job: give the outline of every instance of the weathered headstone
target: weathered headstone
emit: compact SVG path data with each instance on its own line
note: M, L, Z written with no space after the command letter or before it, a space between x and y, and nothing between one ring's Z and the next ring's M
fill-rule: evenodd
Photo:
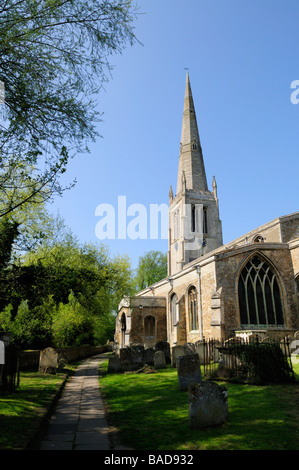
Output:
M128 370L126 371L133 370L133 364L132 359L131 348L129 347L125 347L127 348L121 348L120 351L120 358L122 370Z
M144 360L145 364L150 365L154 365L154 355L155 351L154 348L146 348L144 352Z
M43 373L56 374L58 357L58 354L53 348L49 347L40 352L39 367L38 372Z
M116 373L121 372L122 369L121 362L120 358L117 356L111 356L110 358L109 356L108 369L108 373Z
M196 353L196 349L194 344L190 342L186 343L185 343L183 347L184 347L184 352L186 355L189 354L194 354Z
M208 352L207 343L204 341L200 340L195 343L195 354L196 352L199 356L201 365L202 364L208 364L210 359L209 356Z
M0 365L3 364L1 365L5 364L5 346L3 341L0 341Z
M57 362L58 360L57 370L62 371L67 363L68 363L68 359L66 355L64 353L60 353L62 354L59 354L58 358Z
M170 346L168 342L164 341L159 341L161 342L156 343L155 347L155 351L163 351L165 356L166 363L169 364L171 363Z
M180 390L187 390L191 386L198 383L202 380L201 374L200 363L198 354L189 354L184 356L179 356L177 359L177 367L179 386Z
M163 351L156 351L154 354L154 367L157 369L161 369L166 368L166 360L165 355Z
M131 353L132 363L138 367L142 366L144 362L144 346L142 345L132 345L131 348Z
M198 429L216 426L223 424L228 418L228 412L227 389L218 385L218 384L212 382L204 381L189 388L189 424L192 429Z
M185 355L184 346L180 345L175 345L177 346L172 347L172 366L175 367L176 367L177 363L177 359L179 356L183 356Z

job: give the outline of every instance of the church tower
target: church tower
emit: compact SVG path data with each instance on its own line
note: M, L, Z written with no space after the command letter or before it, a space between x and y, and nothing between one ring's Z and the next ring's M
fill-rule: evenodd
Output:
M169 192L169 238L168 261L168 276L172 275L180 271L184 265L217 248L223 244L222 235L222 226L219 215L216 180L213 176L213 190L209 191L207 182L202 150L199 135L195 110L189 77L187 72L182 126L176 196L174 198L172 187Z

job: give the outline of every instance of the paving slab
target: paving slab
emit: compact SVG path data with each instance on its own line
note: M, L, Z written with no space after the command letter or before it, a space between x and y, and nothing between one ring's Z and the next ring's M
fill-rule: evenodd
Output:
M81 364L67 383L61 397L58 401L57 405L49 423L46 435L40 443L39 450L110 450L113 448L110 437L110 429L106 419L104 405L99 388L99 379L98 374L99 362L107 359L107 354L100 354L86 360Z

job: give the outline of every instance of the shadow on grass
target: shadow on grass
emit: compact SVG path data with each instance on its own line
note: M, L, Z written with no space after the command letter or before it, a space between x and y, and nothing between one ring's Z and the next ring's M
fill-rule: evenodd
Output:
M124 444L133 447L137 450L189 450L202 449L211 450L220 449L243 450L298 449L298 423L296 419L290 412L292 408L298 385L268 386L261 386L234 384L226 384L228 391L229 419L224 425L218 427L195 431L190 429L188 410L188 392L179 391L176 369L166 369L155 374L103 374L100 380L102 393L109 406L109 414L108 418L119 430ZM285 397L288 389L289 399Z

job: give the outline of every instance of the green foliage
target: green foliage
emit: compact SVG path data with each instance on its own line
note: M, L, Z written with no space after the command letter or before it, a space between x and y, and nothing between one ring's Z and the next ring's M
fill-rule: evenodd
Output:
M233 346L233 351L240 359L244 373L249 375L256 383L285 383L293 381L294 379L293 373L287 357L283 352L279 344L273 343L248 343L250 344L237 345Z
M55 222L49 234L54 233L57 238L46 237L41 244L35 247L35 252L30 251L16 264L12 264L0 275L0 328L10 333L14 344L21 348L42 348L52 344L57 347L84 344L104 344L113 337L115 325L115 312L122 297L132 292L132 272L129 258L120 256L111 257L105 245L80 244L60 220ZM59 223L60 235L55 229L56 223Z
M0 311L0 331L6 332L7 333L11 333L12 323L12 310L13 308L11 304L9 304L2 310L4 311Z
M143 256L139 258L139 263L136 271L135 280L136 291L139 291L163 279L167 276L167 255L160 252L152 250L148 252Z
M77 346L83 344L89 344L93 345L94 340L93 333L92 319L87 310L78 302L73 293L70 293L67 304L60 303L56 311L53 316L52 333L53 331L53 343L55 347Z
M0 128L1 149L0 154L0 197L10 191L10 197L7 204L0 206L0 217L13 211L25 202L36 203L36 196L41 195L44 202L54 194L60 194L63 189L59 183L59 178L66 170L68 160L77 152L83 153L88 150L87 143L95 139L97 135L96 124L101 117L96 107L96 97L103 85L107 81L111 71L110 56L115 53L121 53L127 45L135 42L133 23L136 13L131 1L125 0L38 0L6 0L0 4L0 76L5 88L5 102L1 109L5 125Z
M45 303L41 308L30 309L27 300L22 300L19 306L15 318L8 323L8 316L11 312L10 307L6 308L0 315L0 325L2 329L9 333L11 337L11 343L21 349L36 349L46 347L52 339L51 328L51 309L49 310L49 304Z
M13 222L6 218L4 218L0 224L0 271L6 267L10 261L13 247L13 243L18 234L18 228L19 224L17 222Z

